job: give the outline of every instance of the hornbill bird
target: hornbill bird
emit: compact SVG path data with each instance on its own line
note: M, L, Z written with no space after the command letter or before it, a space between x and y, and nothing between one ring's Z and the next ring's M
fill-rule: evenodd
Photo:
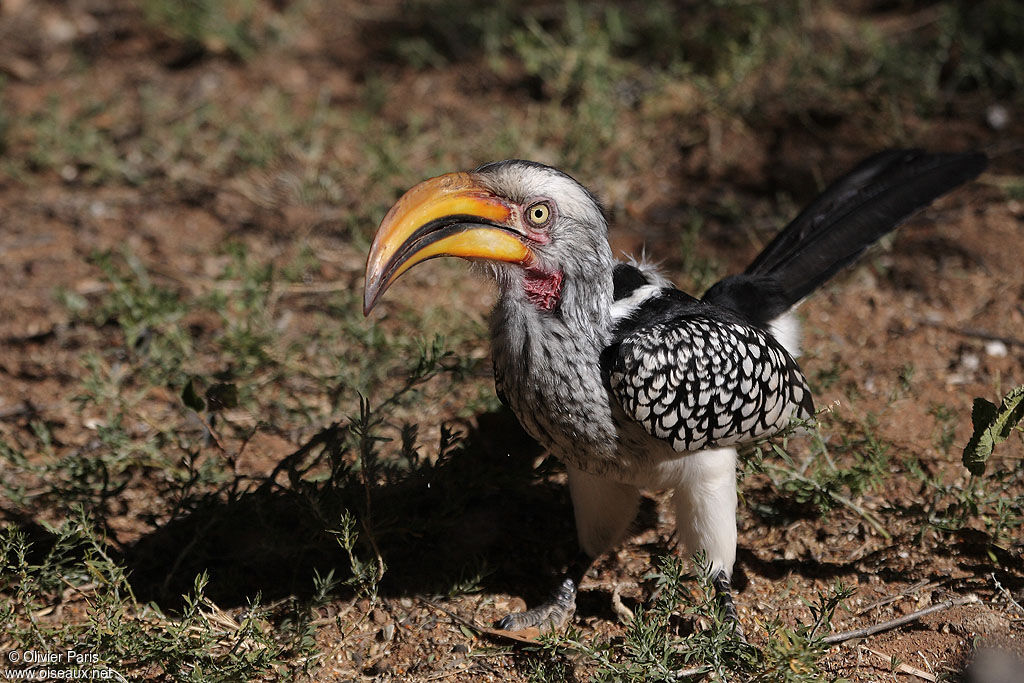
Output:
M739 627L729 587L736 553L736 448L779 432L793 420L814 415L810 388L796 361L800 351L799 325L792 311L797 304L918 209L982 172L987 162L982 153L932 154L913 149L884 151L868 158L832 184L767 245L743 273L722 279L698 299L675 288L650 263L616 261L607 240L608 223L601 205L592 193L563 171L532 161L506 160L426 180L409 190L384 217L370 249L366 271L363 313L368 314L386 289L413 265L438 256L458 256L487 265L500 290L490 323L497 395L516 415L526 431L566 465L581 552L547 602L535 608L505 616L497 626L508 629L560 627L574 614L576 589L593 560L620 543L637 513L641 489L672 489L678 541L688 552L705 554L724 613Z

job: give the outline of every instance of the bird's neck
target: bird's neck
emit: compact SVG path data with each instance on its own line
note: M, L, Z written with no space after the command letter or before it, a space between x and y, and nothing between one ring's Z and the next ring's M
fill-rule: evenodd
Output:
M557 308L561 300L564 275L561 271L549 272L537 269L530 269L525 272L524 276L523 289L528 302L541 311L550 312Z
M557 304L549 307L547 292L559 278L536 278L538 282L529 284L518 274L501 283L501 294L491 317L492 356L497 390L528 433L561 458L573 463L608 462L614 458L615 435L609 430L612 420L598 360L610 337L611 302L613 290L610 266L564 272L559 280ZM583 424L573 421L582 416L586 416Z
M602 268L596 271L587 273L586 277L564 277L557 308L551 312L573 329L587 331L595 343L603 346L611 327L610 310L613 296L611 269Z
M527 270L513 280L501 283L501 292L495 311L497 323L494 328L495 334L517 337L521 334L534 343L555 339L573 339L573 345L603 348L611 329L612 278L610 258L608 263L595 263L584 273L547 272L538 270Z

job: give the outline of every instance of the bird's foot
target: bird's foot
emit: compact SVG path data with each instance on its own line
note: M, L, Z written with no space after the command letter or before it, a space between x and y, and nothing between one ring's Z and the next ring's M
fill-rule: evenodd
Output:
M738 616L734 602L732 593L730 576L723 571L719 571L715 576L712 581L716 591L716 596L723 613L725 623L731 625L737 637L741 640L745 641L743 629Z
M570 578L565 578L559 586L545 603L537 607L521 612L510 613L497 622L496 627L504 630L517 631L536 626L541 632L548 632L557 630L564 626L574 614L576 608L575 601L577 592L576 583Z

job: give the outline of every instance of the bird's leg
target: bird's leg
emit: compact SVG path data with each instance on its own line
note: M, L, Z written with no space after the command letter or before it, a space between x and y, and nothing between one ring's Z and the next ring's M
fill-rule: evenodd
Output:
M599 557L620 542L637 512L640 496L636 487L595 476L582 471L571 465L566 466L581 550L567 568L560 585L543 605L525 612L510 614L497 623L499 628L513 630L536 626L544 630L554 630L565 624L574 613L576 592L580 582L595 558Z
M737 454L733 448L704 451L687 457L688 469L676 488L673 500L676 508L676 523L679 540L687 553L702 554L710 569L717 599L727 622L732 624L737 635L742 636L742 630L733 600L731 585L731 573L735 561L737 534L735 521L737 502L735 466Z
M723 570L718 570L712 579L712 583L715 589L717 602L722 609L724 617L726 623L731 625L739 638L743 638L743 631L733 599L731 584L731 579L728 573Z
M581 550L562 574L562 580L543 605L521 612L510 613L497 622L497 628L512 631L516 631L535 626L544 632L557 630L566 624L575 612L577 589L593 560Z

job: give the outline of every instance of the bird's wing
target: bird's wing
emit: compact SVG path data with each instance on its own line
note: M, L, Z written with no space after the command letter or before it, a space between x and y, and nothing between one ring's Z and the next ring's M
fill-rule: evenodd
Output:
M779 343L764 331L738 321L720 320L710 316L688 315L637 328L606 349L602 361L607 387L626 415L652 435L667 442L679 453L744 443L772 435L788 425L791 417L806 418L813 415L813 405L809 388L797 364Z

